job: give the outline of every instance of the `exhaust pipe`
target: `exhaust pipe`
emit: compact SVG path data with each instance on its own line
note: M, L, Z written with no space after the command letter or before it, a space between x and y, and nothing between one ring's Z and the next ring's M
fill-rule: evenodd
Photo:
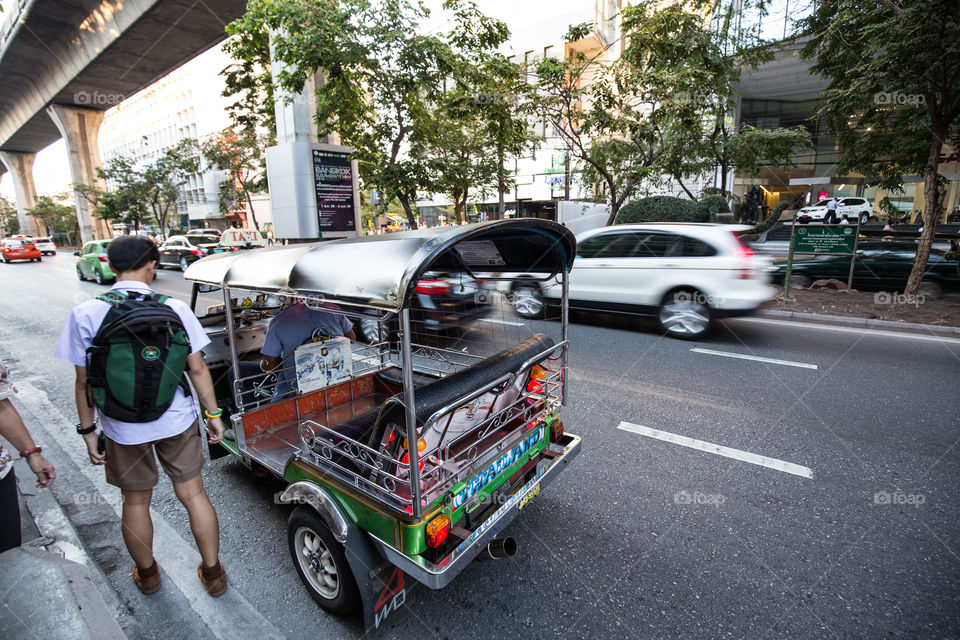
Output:
M518 549L518 545L515 539L509 536L501 539L493 539L487 546L483 552L477 556L477 560L495 560L503 558L510 558L516 555Z

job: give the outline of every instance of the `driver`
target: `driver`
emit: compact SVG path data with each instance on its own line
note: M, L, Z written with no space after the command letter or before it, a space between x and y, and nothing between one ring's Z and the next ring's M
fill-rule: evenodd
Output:
M277 370L277 382L275 396L280 397L292 390L296 378L294 352L297 347L308 343L321 341L342 336L348 337L352 341L357 339L349 318L312 304L308 305L300 299L276 315L270 323L261 351L261 369L268 372Z

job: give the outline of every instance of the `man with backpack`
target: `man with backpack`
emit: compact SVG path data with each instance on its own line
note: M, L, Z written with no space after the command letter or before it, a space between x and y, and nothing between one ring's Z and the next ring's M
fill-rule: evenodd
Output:
M204 461L198 417L185 376L189 375L204 410L211 445L223 438L222 410L217 408L212 379L200 351L210 342L198 320L184 302L155 294L150 287L160 258L156 245L146 237L122 236L110 242L107 252L110 268L118 275L112 290L74 308L64 327L54 355L76 366L75 394L80 421L76 429L84 438L92 464L106 466L106 481L120 488L123 498L121 522L124 541L135 563L132 572L134 581L144 594L154 593L161 588L161 576L152 552L153 526L150 515L152 491L158 480L155 454L173 483L175 493L188 512L191 526L202 560L197 573L210 596L220 596L226 589L226 577L219 559L219 527L216 513L204 489L201 472ZM96 416L100 418L102 434L96 432Z

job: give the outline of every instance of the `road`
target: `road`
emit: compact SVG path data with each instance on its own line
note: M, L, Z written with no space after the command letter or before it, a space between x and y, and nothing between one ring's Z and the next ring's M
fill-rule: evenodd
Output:
M478 634L508 637L804 637L956 637L960 631L960 535L960 425L955 384L960 367L960 341L748 319L726 321L708 338L692 342L665 339L631 319L575 314L572 327L565 429L583 436L583 455L509 527L521 550L514 559L472 564L444 591L421 589L415 602L389 623L382 637L472 637ZM317 607L302 588L286 550L286 507L272 500L280 485L255 477L228 457L206 465L203 478L221 519L223 559L230 581L229 598L204 599L193 574L189 525L165 478L154 496L158 556L166 580L161 598L141 596L130 579L130 562L120 540L115 491L102 482L102 469L90 467L73 427L72 367L52 358L54 345L69 308L104 289L75 279L72 255L62 253L41 263L0 265L0 294L5 302L0 333L0 355L12 366L21 390L18 405L60 474L53 490L146 638L225 637L352 638L358 635L357 621L333 618ZM162 271L155 289L185 298L188 290L179 272ZM533 329L516 323L518 334Z

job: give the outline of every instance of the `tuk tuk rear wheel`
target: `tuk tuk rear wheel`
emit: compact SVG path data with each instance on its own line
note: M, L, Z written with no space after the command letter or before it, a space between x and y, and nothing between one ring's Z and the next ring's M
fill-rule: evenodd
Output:
M350 567L346 559L343 546L334 537L320 515L309 506L301 506L293 511L288 520L288 543L293 562L301 580L314 600L324 609L334 614L347 614L357 609L360 603L360 594Z

